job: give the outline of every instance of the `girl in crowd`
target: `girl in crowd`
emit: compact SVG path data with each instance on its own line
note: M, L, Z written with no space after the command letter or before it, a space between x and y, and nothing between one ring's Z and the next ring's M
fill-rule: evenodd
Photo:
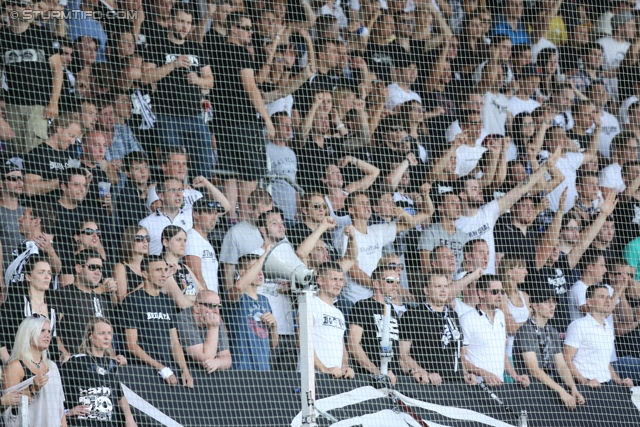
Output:
M9 356L16 332L19 328L21 322L25 317L38 316L46 317L51 320L50 331L52 336L56 338L56 309L51 305L49 290L52 279L52 272L50 264L47 259L36 255L31 255L24 267L23 273L28 286L25 288L21 286L10 287L6 300L0 309L0 325L2 325L0 336L0 356L5 364L9 360ZM57 349L52 352L56 357L60 354Z
M108 355L113 339L113 327L107 318L93 318L87 325L79 352L62 366L61 373L66 405L68 409L67 422L69 426L85 426L88 419L99 421L102 426L122 426L124 420L126 427L137 427L126 398L123 394L117 371L120 362ZM89 390L96 393L89 396L80 390Z
M52 336L51 323L45 316L29 316L22 321L17 331L10 359L7 364L3 382L3 389L6 390L19 384L24 381L33 377L33 383L22 390L22 395L28 396L33 399L29 406L29 427L67 427L64 406L65 397L63 390L59 371L55 362L49 360L47 352ZM18 426L17 412L13 407L10 414L5 414L5 422L9 421L7 427Z
M143 257L148 255L150 238L148 231L143 227L129 227L124 231L121 242L122 261L115 265L113 276L118 285L117 297L120 304L127 295L139 287L144 280L140 268L140 264Z
M518 289L520 285L524 284L527 274L526 261L519 255L511 253L507 253L502 259L498 268L499 275L502 281L506 297L502 299L502 304L501 309L505 316L507 335L507 344L506 351L508 356L512 359L512 354L514 337L519 328L526 322L529 317L529 296Z
M199 283L190 269L181 260L185 253L187 238L186 232L180 227L173 225L169 225L163 229L162 236L163 251L162 254L169 267L169 274L165 291L174 301L180 310L192 306L198 292L205 288Z

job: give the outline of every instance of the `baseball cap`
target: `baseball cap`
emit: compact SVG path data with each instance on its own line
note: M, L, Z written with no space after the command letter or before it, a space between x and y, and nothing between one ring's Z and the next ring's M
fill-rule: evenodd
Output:
M613 16L611 20L611 25L613 30L614 30L620 26L625 24L629 21L634 19L634 17L633 13L626 11L624 12L618 13Z
M23 172L23 159L18 157L14 157L7 159L3 162L2 167L2 171L1 169L2 176L5 176L11 172L18 171Z
M222 213L226 212L225 208L221 206L219 202L213 200L205 197L202 197L193 203L192 210L196 212L215 211Z

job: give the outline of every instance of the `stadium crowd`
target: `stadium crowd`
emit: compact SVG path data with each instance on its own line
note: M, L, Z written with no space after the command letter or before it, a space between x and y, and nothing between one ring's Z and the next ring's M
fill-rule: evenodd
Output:
M189 0L3 0L0 34L2 161L0 165L0 331L4 424L15 426L19 397L28 395L31 426L137 425L118 383L117 367L132 363L152 366L168 386L194 387L193 370L299 370L297 301L287 277L265 277L263 266L273 246L290 243L297 257L314 272L318 292L311 303L315 371L341 378L380 373L380 346L385 298L392 301L390 332L393 354L387 375L392 385L401 374L435 387L445 382L528 385L535 380L554 390L568 410L586 402L578 388L630 387L640 382L640 38L637 30L640 2L629 0Z

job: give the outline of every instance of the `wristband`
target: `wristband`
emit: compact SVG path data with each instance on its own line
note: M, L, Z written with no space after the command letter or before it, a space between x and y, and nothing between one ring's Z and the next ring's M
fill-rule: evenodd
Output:
M162 370L158 371L158 373L162 378L166 380L167 379L171 376L174 375L173 371L168 367L164 367Z
M344 128L345 127L344 123L340 123L340 124L336 126L336 130L338 130L338 131Z

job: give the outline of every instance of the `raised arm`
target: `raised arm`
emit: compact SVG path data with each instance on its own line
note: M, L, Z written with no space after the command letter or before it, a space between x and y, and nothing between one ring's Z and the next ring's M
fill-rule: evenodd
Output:
M547 170L546 165L543 165L531 175L530 174L529 181L525 184L519 186L511 190L497 201L500 209L500 214L502 214L512 207L521 197L529 192L540 179L544 179L544 174Z
M341 168L351 164L357 167L360 171L364 173L364 177L357 181L349 184L345 188L345 192L352 193L358 191L365 191L374 183L380 173L380 170L374 166L364 161L352 156L345 156L339 160L338 165Z
M584 230L580 234L579 239L567 256L567 260L571 269L575 267L586 250L590 245L604 224L607 218L613 211L617 203L616 195L612 194L607 194L605 201L600 207L600 213L596 219Z
M229 301L233 303L238 302L249 286L256 278L258 274L262 269L265 260L273 246L274 245L268 245L264 252L257 261L246 270L238 279L229 290L228 297Z
M557 245L561 226L564 209L566 205L567 189L566 187L561 195L558 209L551 224L547 229L544 235L541 245L536 247L535 264L536 270L539 270L544 266L551 255L554 249Z
M329 230L333 230L336 226L336 220L329 216L324 218L314 231L299 245L296 251L296 254L305 265L307 264L309 256L313 250L316 244L321 238L324 233Z
M357 261L358 253L358 246L356 238L355 229L352 225L349 225L344 228L344 233L348 239L345 254L338 262L341 267L343 271L348 271L354 266Z

